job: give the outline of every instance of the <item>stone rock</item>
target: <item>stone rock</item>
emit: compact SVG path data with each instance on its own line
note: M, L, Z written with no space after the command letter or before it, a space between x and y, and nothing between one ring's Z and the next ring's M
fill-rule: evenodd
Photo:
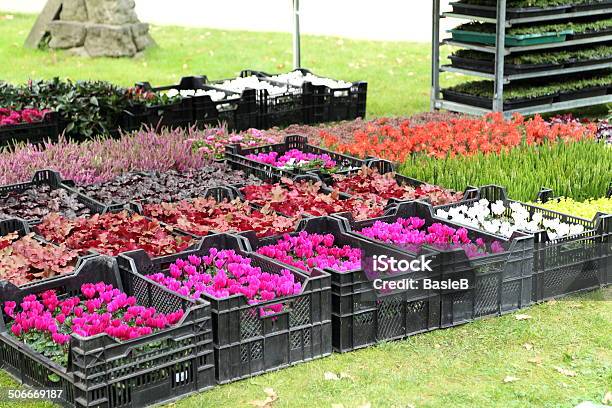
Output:
M85 58L90 56L89 55L85 49L84 47L75 47L77 48L73 48L66 50L66 53L73 56L81 57Z
M73 21L84 22L88 20L87 10L85 6L85 0L63 0L62 6L62 10L60 14L60 20L65 21Z
M93 24L88 27L85 42L85 48L88 54L93 57L105 56L112 57L131 57L136 54L137 49L132 37L132 32L129 26L118 26L102 24Z
M85 0L89 19L93 23L115 25L120 25L136 23L138 22L138 18L134 9L135 5L134 0Z
M64 49L78 47L82 46L84 44L87 32L86 24L75 22L54 21L49 24L49 28L51 36L51 39L49 43L49 48L57 48Z
M132 35L133 35L134 42L138 50L141 51L145 49L150 46L154 45L154 42L149 34L149 25L146 23L138 23L131 26Z

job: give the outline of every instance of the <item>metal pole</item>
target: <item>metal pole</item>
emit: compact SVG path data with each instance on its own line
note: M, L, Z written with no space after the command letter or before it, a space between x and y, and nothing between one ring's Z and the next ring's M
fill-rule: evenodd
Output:
M439 60L440 50L440 0L433 0L432 41L432 77L431 100L431 111L436 110L436 105L439 95L439 90L440 86L439 82L440 72Z
M293 61L294 69L297 69L301 67L301 54L300 31L300 5L299 0L293 0L293 19L294 23L293 44L293 51L294 57Z
M494 87L493 112L503 112L503 100L504 77L505 55L506 16L506 0L497 0L497 7L496 38L495 69L495 80Z

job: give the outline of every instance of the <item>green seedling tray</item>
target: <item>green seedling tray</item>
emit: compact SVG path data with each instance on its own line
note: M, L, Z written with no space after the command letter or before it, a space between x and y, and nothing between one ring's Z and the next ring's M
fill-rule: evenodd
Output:
M569 30L558 32L550 32L533 34L517 35L506 35L505 40L506 46L523 46L544 44L560 42L564 42L568 34L573 34L573 31ZM462 42L476 43L480 43L488 45L495 45L496 41L496 34L453 29L448 31L452 34L454 40Z

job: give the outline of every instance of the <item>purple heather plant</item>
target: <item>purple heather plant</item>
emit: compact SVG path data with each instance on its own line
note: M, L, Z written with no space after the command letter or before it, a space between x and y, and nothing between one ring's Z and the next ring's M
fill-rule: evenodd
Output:
M212 128L201 130L193 128L169 130L165 129L158 132L152 129L143 130L128 134L124 134L118 139L98 139L80 143L71 141L61 137L55 142L47 142L40 146L28 144L0 151L0 185L8 184L30 180L36 169L50 168L59 172L64 179L71 179L81 185L98 184L111 180L124 172L143 171L157 171L161 172L172 170L183 172L200 169L214 159L215 155L196 148L199 141L206 140L212 136L217 140L224 139L230 140L234 135L229 134L224 128ZM266 144L267 138L262 140L262 144Z

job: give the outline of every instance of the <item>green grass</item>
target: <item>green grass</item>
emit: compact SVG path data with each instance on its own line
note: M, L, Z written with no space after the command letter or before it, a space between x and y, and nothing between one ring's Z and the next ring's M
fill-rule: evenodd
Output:
M572 407L585 400L600 403L607 391L612 391L612 304L612 288L542 304L519 312L531 316L529 320L517 320L514 314L480 320L463 326L419 335L403 341L392 342L341 355L335 354L330 357L216 388L177 402L179 408L216 407L248 407L252 401L265 399L264 388L272 388L279 398L270 407L328 407L339 403L346 407L360 407L368 403L373 407L541 407ZM335 381L323 378L327 371L346 378ZM0 386L12 386L5 376L0 376ZM575 377L559 373L558 368L575 372ZM517 377L516 382L503 382L508 376Z
M11 82L22 82L32 78L68 77L74 79L95 79L108 80L128 87L139 81L148 81L155 85L167 85L177 83L182 76L206 74L210 79L221 79L235 76L243 69L255 69L273 73L292 70L292 43L290 34L278 33L260 33L240 31L227 31L169 26L153 26L151 32L159 47L145 52L144 57L133 59L87 59L71 56L63 52L24 49L22 45L34 21L34 16L16 14L12 20L0 20L0 61L10 61L10 64L2 64L0 79ZM318 36L303 36L302 42L303 66L318 74L339 79L368 81L368 115L374 116L411 114L429 110L430 82L430 45L421 43L365 41ZM456 83L456 76L450 75L450 83Z

